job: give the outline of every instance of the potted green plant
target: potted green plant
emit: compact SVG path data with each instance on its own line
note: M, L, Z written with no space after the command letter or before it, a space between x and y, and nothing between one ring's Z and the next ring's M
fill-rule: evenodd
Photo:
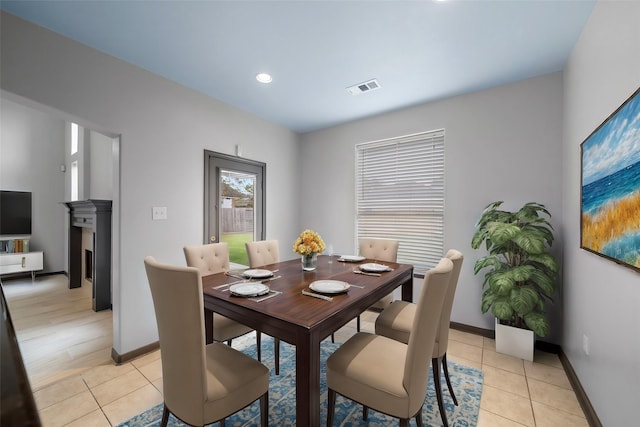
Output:
M555 294L558 269L558 264L555 258L549 251L553 241L553 228L549 222L550 214L543 204L529 202L516 212L512 212L499 209L503 202L497 201L487 205L476 224L471 245L473 249L478 249L484 241L489 254L477 260L474 269L474 275L484 269L488 269L485 274L481 304L482 314L490 310L496 319L496 350L529 360L533 360L534 333L542 337L549 333L549 321L545 314L545 303ZM514 328L528 336L523 338L508 338L505 344L503 336L504 328ZM511 350L507 347L514 343L518 348ZM525 341L527 348L523 348Z

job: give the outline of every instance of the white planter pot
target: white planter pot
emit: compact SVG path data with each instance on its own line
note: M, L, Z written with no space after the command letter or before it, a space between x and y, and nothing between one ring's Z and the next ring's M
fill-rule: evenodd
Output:
M495 324L495 331L496 351L500 353L506 354L526 360L533 361L534 355L534 350L535 336L534 331L522 329L500 324L496 317Z

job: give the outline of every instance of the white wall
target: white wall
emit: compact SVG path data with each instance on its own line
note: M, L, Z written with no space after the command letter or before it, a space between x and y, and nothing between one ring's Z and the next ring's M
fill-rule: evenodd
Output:
M114 197L113 181L114 183L113 158L114 144L118 143L117 138L114 142L114 139L94 131L90 131L90 140L89 138L90 152L89 172L90 176L90 187L87 198L96 199L112 200Z
M98 132L120 136L120 210L116 213L120 223L119 249L120 271L114 279L114 348L120 355L157 341L157 330L143 260L145 256L152 255L162 262L184 265L183 245L202 242L204 175L204 149L233 154L235 144L241 144L244 157L267 163L267 237L280 239L283 257L299 232L298 222L298 136L289 130L256 118L244 112L15 17L2 11L0 79L2 89L61 111ZM167 206L168 221L151 221L152 206Z
M563 347L603 425L608 426L631 425L638 422L637 408L640 397L640 318L637 313L640 306L640 274L580 249L580 144L640 86L640 2L598 2L566 66L564 76L563 201L563 221L565 225L565 286L564 305L565 315ZM583 335L588 336L590 347L589 356L582 349Z
M302 176L302 186L308 190L302 204L301 218L306 222L302 226L311 226L321 233L325 241L333 244L335 253L355 253L354 238L355 193L354 172L354 145L359 143L437 129L445 128L446 199L445 228L445 249L458 248L465 256L452 314L452 321L493 330L493 318L480 312L482 276L473 276L473 263L485 253L471 250L470 244L475 223L483 208L492 201L504 199L506 209L518 209L524 202L535 201L545 204L552 214L557 237L553 251L560 256L562 244L561 155L562 151L562 74L555 73L537 78L402 110L303 135L301 147L301 162L305 172ZM550 342L558 342L561 330L560 308L551 308L553 314L552 334L544 339Z
M60 171L60 165L64 164L64 150L65 124L63 120L3 97L0 101L0 114L2 122L0 129L0 188L4 190L32 191L32 238L30 242L30 250L44 251L44 272L57 272L66 270L64 249L59 246L64 240L64 223L66 208L59 203L64 200L64 173Z

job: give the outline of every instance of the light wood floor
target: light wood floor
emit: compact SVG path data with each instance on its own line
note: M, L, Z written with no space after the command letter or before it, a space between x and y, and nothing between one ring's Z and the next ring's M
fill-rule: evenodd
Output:
M101 364L113 364L111 357L113 323L111 310L96 312L92 311L92 288L86 285L80 288L68 289L68 278L64 275L37 276L34 283L30 278L3 280L3 287L25 365L33 392L65 378L76 375Z
M66 275L38 277L33 285L30 279L4 280L3 287L42 422L45 427L107 427L114 426L155 405L162 402L162 381L161 358L158 350L118 366L110 358L112 343L112 311L92 312L90 287L68 290ZM536 351L535 362L530 362L497 353L494 340L451 329L447 354L448 360L482 370L484 375L482 396L477 427L513 426L550 427L588 427L587 422L557 355ZM336 342L343 342L355 333L355 320L335 333ZM373 332L376 315L373 311L362 314L362 330ZM253 342L253 337L234 339L234 347L241 348L244 342Z

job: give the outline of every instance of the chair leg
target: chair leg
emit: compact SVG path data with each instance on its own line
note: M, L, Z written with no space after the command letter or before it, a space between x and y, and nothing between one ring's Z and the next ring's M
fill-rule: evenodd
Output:
M169 413L169 411L165 403L163 406L163 413L161 423L161 427L166 427L168 423Z
M409 419L405 419L403 418L399 420L399 423L400 427L408 427L410 426Z
M275 374L279 376L279 367L280 347L280 339L274 338L274 350Z
M444 427L448 427L448 421L447 423L446 413L443 401L441 388L440 377L440 369L439 358L432 358L432 366L434 382L434 387L436 392L439 409L443 424Z
M256 331L256 337L257 355L258 361L261 361L261 333L260 331Z
M226 341L226 343L228 346L232 346L232 340L230 339Z
M219 420L219 427L225 427L226 423L226 419L225 418L221 418L223 419Z
M360 332L361 326L361 321L360 316L357 316L357 332Z
M261 423L261 427L268 427L268 410L269 406L268 391L260 397L260 403Z
M416 415L415 414L416 426L419 427L423 427L422 412L422 406Z
M328 390L327 403L327 427L332 427L333 422L333 418L335 409L336 393L335 391L329 388Z
M442 366L445 377L449 391L450 394L453 400L455 405L458 406L458 403L451 384L449 375L446 357L446 352L445 352L442 358Z
M333 333L331 335L331 342L334 343L335 343L335 337Z
M363 415L362 417L364 421L367 421L368 419L368 410L369 408L367 406L363 405Z

